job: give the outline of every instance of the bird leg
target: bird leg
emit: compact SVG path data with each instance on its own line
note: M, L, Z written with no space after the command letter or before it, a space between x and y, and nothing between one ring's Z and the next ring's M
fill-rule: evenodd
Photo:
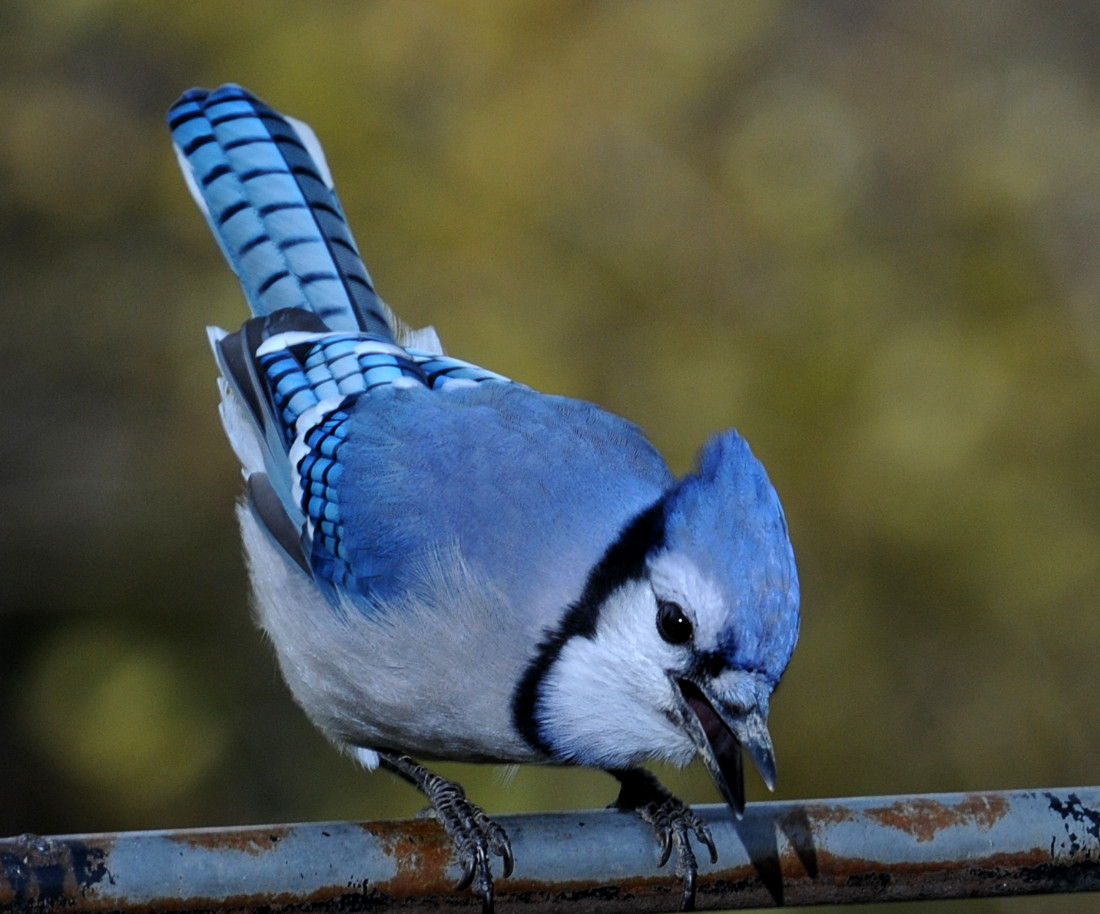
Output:
M463 868L463 874L455 890L471 887L475 895L482 900L483 914L493 914L493 881L490 864L490 854L495 854L503 859L503 876L508 877L513 871L514 862L510 843L506 832L487 816L483 810L469 800L460 785L436 774L405 755L378 752L381 764L414 786L426 796L452 842L457 857Z
M668 860L674 845L677 852L676 872L684 882L680 910L687 911L694 910L698 864L690 843L691 833L708 848L711 863L717 863L718 854L708 825L687 805L670 793L650 771L639 768L610 771L621 783L620 793L610 808L635 811L643 820L654 827L656 838L661 845L661 855L658 865L663 867Z

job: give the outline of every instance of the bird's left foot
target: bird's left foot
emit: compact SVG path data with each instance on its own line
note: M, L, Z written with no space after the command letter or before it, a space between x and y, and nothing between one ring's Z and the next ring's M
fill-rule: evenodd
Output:
M494 905L494 886L490 863L492 854L502 858L504 878L512 874L514 862L510 842L505 831L478 806L468 799L461 786L432 772L409 757L387 753L379 753L382 764L413 784L429 799L434 813L451 839L457 857L463 868L463 874L455 888L461 890L469 887L482 902L483 914L492 914Z
M718 854L708 825L687 805L672 794L646 769L629 769L612 772L622 785L619 795L612 807L636 812L643 820L654 827L656 837L661 846L659 865L663 867L670 857L674 846L677 853L676 872L684 882L680 910L693 911L695 904L698 863L690 841L691 834L708 849L711 863L717 863Z

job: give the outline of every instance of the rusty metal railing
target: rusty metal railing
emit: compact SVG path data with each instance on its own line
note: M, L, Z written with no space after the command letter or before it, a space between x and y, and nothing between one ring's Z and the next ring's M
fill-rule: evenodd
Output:
M722 805L698 808L711 827L721 859L711 867L702 854L697 901L699 909L968 897L1100 890L1100 787L750 804L740 823ZM240 911L257 908L321 911L430 907L435 911L477 910L471 894L453 890L459 875L442 829L431 819L375 823L337 823L41 837L25 835L0 841L0 910L18 912ZM670 866L657 870L658 849L651 828L629 813L603 810L499 818L512 840L516 863L512 878L497 880L498 914L569 909L588 913L674 911L682 889Z

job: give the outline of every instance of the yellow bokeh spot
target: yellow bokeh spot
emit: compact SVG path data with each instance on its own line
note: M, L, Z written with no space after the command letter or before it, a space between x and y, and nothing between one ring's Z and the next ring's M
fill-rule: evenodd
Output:
M193 788L218 760L227 742L217 722L203 715L210 705L195 699L195 677L167 651L128 632L117 632L82 624L63 631L43 648L26 680L27 707L35 711L23 719L31 737L52 765L84 787L111 795L123 815L149 812Z

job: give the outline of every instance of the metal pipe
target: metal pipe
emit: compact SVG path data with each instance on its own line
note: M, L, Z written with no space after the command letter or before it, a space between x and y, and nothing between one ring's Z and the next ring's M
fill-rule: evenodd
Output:
M711 826L721 859L712 867L701 854L698 894L699 909L968 897L1100 890L1100 787L750 804L739 823L724 806L703 806L698 810ZM428 907L437 912L468 910L476 903L470 894L453 890L459 876L444 832L433 819L390 822L309 824L44 837L25 835L0 841L0 910L16 912L236 911L293 906L298 912ZM563 904L584 913L670 911L676 908L682 888L670 865L657 870L658 849L652 830L633 814L601 810L541 815L506 816L498 820L511 836L516 863L514 876L497 881L497 912L551 910Z

